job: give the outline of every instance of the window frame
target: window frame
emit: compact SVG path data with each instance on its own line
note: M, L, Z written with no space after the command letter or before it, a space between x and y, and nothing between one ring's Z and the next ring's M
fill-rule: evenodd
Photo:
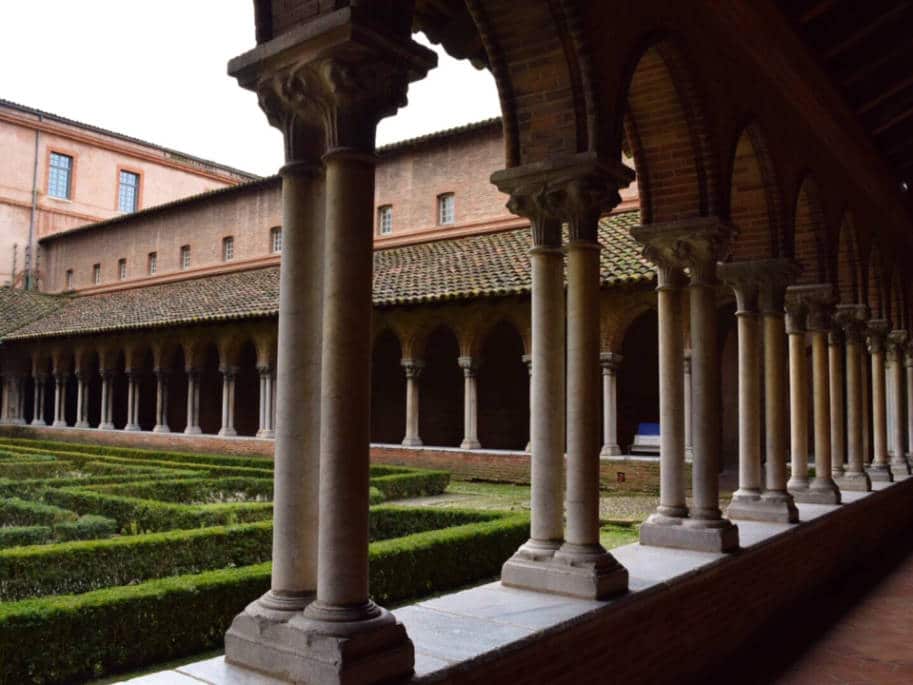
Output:
M73 290L74 275L74 271L71 267L70 269L65 270L65 282L64 289L70 291L68 290Z
M147 275L152 276L157 275L157 251L152 251L147 254Z
M44 189L47 197L54 200L68 202L72 202L75 196L77 156L74 152L60 148L54 147L48 147L47 152ZM52 160L54 155L70 158L70 163L67 190L67 194L64 198L51 193L51 182Z
M281 254L282 250L282 226L274 226L270 228L270 233L269 235L270 241L269 245L271 254ZM278 242L278 248L276 247Z
M191 265L191 247L188 243L180 247L179 260L180 268L183 272L189 269Z
M120 258L118 261L118 280L126 280L127 276L127 258Z
M101 267L101 263L94 263L92 269L92 285L100 285L102 281Z
M453 226L456 222L455 197L455 192L449 191L437 195L437 226ZM444 221L444 209L445 205L448 200L450 201L450 216L448 221Z
M233 261L235 257L234 244L234 238L233 234L228 236L224 236L222 240L222 261L225 262Z
M139 169L118 164L116 176L114 206L116 211L126 214L134 213L138 211L142 208L142 197L143 175ZM135 206L133 210L121 210L120 203L121 177L122 172L134 175L137 181L135 190L134 201Z
M376 219L377 223L377 231L378 235L384 237L392 235L394 230L393 206L391 202L377 207ZM385 217L389 217L389 230L385 231L384 229Z

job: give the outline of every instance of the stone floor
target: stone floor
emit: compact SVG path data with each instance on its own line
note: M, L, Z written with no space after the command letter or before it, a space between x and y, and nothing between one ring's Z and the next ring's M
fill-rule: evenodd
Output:
M572 621L589 612L606 610L613 603L581 600L502 587L498 582L485 585L403 607L394 612L405 625L416 649L415 684L422 683L453 665L524 639L542 630ZM727 555L658 548L631 544L612 550L616 558L629 569L631 591L636 593L661 583L669 583L704 566L716 563ZM129 680L134 685L158 685L162 683L208 683L212 685L274 685L275 681L256 676L225 664L221 656L172 670ZM746 548L788 531L789 525L739 522L742 546ZM799 504L802 521L808 521L834 510L836 506ZM844 500L848 503L869 495L846 492ZM881 489L888 484L879 484L875 489ZM873 630L872 640L879 641Z

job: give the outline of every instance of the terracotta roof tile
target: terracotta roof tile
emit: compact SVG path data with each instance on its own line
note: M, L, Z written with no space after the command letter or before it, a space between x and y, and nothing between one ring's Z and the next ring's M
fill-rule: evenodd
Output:
M29 291L7 287L0 287L0 338L7 334L31 323L41 319L66 303L69 298L44 294L34 291Z

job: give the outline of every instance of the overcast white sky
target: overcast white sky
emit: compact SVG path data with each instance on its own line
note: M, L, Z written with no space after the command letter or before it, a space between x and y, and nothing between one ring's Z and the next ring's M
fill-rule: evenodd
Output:
M226 73L227 60L255 46L252 0L157 0L153 3L127 0L0 0L0 97L259 174L274 174L282 162L281 135L269 126L252 93L242 89ZM382 144L499 115L497 92L489 71L477 71L467 62L454 61L439 50L439 66L426 80L410 86L408 107L381 123L377 141Z

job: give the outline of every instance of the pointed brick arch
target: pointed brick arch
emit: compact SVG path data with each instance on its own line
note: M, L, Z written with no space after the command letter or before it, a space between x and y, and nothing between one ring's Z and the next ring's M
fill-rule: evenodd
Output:
M886 298L887 292L883 258L877 243L872 243L868 257L865 282L866 286L866 300L871 312L871 318L878 319L888 317L888 304Z
M782 195L764 135L756 121L744 126L733 148L729 178L728 197L730 219L737 233L732 250L732 260L742 260L777 257L782 256L785 250L785 238Z
M797 193L793 218L793 228L788 237L789 254L797 260L802 268L798 283L827 283L832 277L829 258L827 225L821 201L820 190L814 176L806 175Z
M837 244L836 267L836 287L841 303L846 304L857 304L865 302L863 283L863 276L855 224L852 213L846 211L844 214L840 225Z

